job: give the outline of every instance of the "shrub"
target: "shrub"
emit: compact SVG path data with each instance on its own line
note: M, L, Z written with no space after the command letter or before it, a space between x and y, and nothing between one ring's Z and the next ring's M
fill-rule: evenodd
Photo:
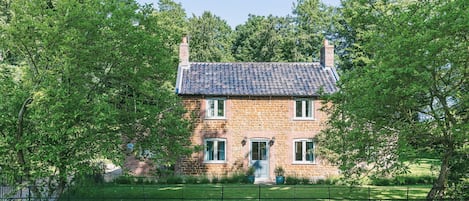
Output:
M144 180L144 184L148 185L152 184L156 184L157 183L155 179L153 178L147 178Z
M200 184L209 184L210 182L209 178L206 176L201 176L200 180L199 181Z
M122 175L120 176L115 178L113 182L117 184L131 184L133 183L132 179L133 181L133 178L129 176Z
M182 176L176 175L171 175L173 176L168 176L166 179L166 183L169 184L183 184L184 180Z
M217 177L213 177L211 181L212 184L216 184L219 183L219 178Z
M377 186L387 186L392 185L391 179L387 178L380 177L376 177L374 178L370 178L371 180L371 184Z
M328 184L326 179L319 179L315 181L314 184L320 184L321 185Z
M297 178L292 176L287 176L285 180L285 184L290 185L295 185L300 183L300 179Z
M324 184L333 185L339 184L340 183L340 179L338 178L329 177L324 180Z
M220 177L219 183L226 184L228 184L228 178L226 175L224 177L223 175L221 179Z
M299 184L310 184L310 180L307 178L300 178L299 180Z
M135 184L144 184L145 180L145 177L134 177L134 179L133 179L135 182Z
M372 185L381 186L402 185L419 185L417 184L430 185L437 179L429 175L417 176L407 175L403 175L405 176L397 176L393 178L379 177L374 177L370 178L371 182Z
M190 184L196 184L200 181L199 180L197 177L193 176L186 176L184 181L186 181L183 183Z
M228 181L227 182L231 184L235 184L248 183L247 176L241 173L236 173L227 178Z

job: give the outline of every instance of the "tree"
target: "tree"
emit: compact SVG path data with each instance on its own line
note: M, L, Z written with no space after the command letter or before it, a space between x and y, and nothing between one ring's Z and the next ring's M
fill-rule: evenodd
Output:
M285 47L295 47L293 42L291 40L293 31L292 30L292 19L289 17L280 17L270 16L266 17L262 16L250 15L246 23L242 25L237 26L235 32L235 37L233 45L233 55L237 61L254 62L290 61L294 59L286 56L297 55L294 50Z
M189 20L189 30L190 38L189 42L191 48L190 61L213 62L222 62L233 61L233 58L231 54L232 36L232 32L231 28L227 23L227 22L207 11L199 17L193 15Z
M176 64L170 57L171 49L164 44L165 33L152 31L157 30L152 8L139 6L133 1L123 1L105 0L84 2L80 1L40 1L18 0L11 3L12 20L1 28L7 49L19 57L17 64L5 60L0 66L1 77L0 84L1 99L0 140L0 168L3 173L15 179L10 185L32 185L34 194L39 197L44 196L43 192L60 195L72 180L77 180L81 175L93 173L93 161L100 158L108 158L119 164L124 153L124 144L132 140L138 145L156 154L157 162L161 164L172 164L181 156L190 152L190 122L183 119L184 111L176 95L172 92L173 80Z
M360 175L365 172L374 175L393 175L407 171L404 162L410 159L415 150L430 150L440 158L441 164L439 175L427 197L430 200L443 198L449 186L454 189L462 186L468 177L467 163L468 149L468 88L469 58L467 54L469 43L467 35L468 9L463 0L446 2L417 2L407 3L379 1L368 5L372 15L357 15L357 19L371 17L380 26L369 25L367 30L354 29L357 36L364 36L370 40L361 44L361 50L366 53L368 61L353 67L342 75L339 85L341 91L330 96L331 106L326 110L330 112L329 128L320 135L319 139L324 148L321 152L329 154L331 160L337 163L347 176ZM369 164L368 168L363 167L360 163ZM369 3L361 2L363 6Z
M179 61L178 55L179 51L179 46L182 37L188 35L188 23L185 11L180 3L176 3L171 0L160 0L157 5L158 5L156 10L153 10L151 17L143 19L147 25L151 32L158 33L162 38L165 47L169 47L173 50L171 55L174 62L178 63ZM151 9L151 5L147 5L147 9ZM175 81L175 78L171 79Z
M335 39L336 15L335 9L326 5L319 0L298 0L293 6L293 14L296 27L295 36L297 48L301 57L301 61L319 61L320 54L320 50L322 46L322 41L326 38L331 39Z

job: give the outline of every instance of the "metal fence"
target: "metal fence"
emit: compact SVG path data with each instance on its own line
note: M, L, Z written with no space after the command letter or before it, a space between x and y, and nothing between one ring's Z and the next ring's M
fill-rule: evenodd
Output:
M204 200L256 200L261 201L274 200L278 201L297 200L425 200L425 196L428 189L405 187L373 188L375 187L338 187L334 186L272 185L98 185L96 186L83 186L70 188L59 198L54 197L48 198L36 199L31 193L31 188L27 187L19 191L15 194L9 194L14 189L4 186L0 186L0 201L26 201L35 200L62 201L95 200L118 201L147 201L154 200L158 201L167 200L183 200L187 201Z

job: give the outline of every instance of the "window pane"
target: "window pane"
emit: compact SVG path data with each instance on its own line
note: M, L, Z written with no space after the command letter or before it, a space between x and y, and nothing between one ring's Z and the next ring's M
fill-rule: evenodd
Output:
M206 160L214 160L214 142L212 141L206 141Z
M314 161L314 146L313 142L306 142L306 148L307 146L306 153L306 160L308 161L312 161L310 162Z
M302 101L294 101L296 102L295 105L296 110L295 117L302 117Z
M225 142L223 141L218 141L218 160L225 160Z
M266 160L267 158L267 149L266 142L260 142L260 159L258 160Z
M219 117L223 117L224 115L224 100L217 100L218 105L217 103L218 108L216 109L218 109L217 116Z
M212 100L208 100L207 103L208 103L207 108L208 108L207 111L207 116L210 117L214 117L215 115L215 106L214 102L216 101Z
M312 101L306 100L308 101L304 101L305 103L306 114L305 117L312 117Z
M258 160L260 159L259 148L259 142L252 142L251 153L252 151L251 156L251 160Z
M302 161L302 142L295 142L295 160L298 161Z

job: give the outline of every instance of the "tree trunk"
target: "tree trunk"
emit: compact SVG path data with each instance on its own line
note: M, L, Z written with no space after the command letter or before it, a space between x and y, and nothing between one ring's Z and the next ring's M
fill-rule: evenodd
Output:
M449 162L451 158L452 151L453 150L449 147L445 154L443 155L442 162L439 175L436 181L433 185L432 188L427 195L426 199L429 200L436 200L443 199L444 194L446 189L446 186L450 169L449 168Z
M27 98L24 102L18 114L18 131L16 137L16 142L19 143L22 141L23 135L23 123L24 115L26 111L28 105L32 102L32 98ZM25 158L23 149L19 149L17 152L17 157L19 165L25 168L24 171L25 175L29 175L29 172L27 168Z
M30 170L28 165L26 161L24 150L22 147L21 149L17 150L17 157L18 163L22 169L25 179L29 184L34 197L40 196L39 197L40 199L41 195L41 194L35 182L31 182L30 174ZM16 140L17 143L21 143L23 136L23 132L24 124L23 126L24 118L28 106L33 100L33 99L29 97L24 101L22 106L18 114L18 120ZM24 181L19 181L22 182Z

